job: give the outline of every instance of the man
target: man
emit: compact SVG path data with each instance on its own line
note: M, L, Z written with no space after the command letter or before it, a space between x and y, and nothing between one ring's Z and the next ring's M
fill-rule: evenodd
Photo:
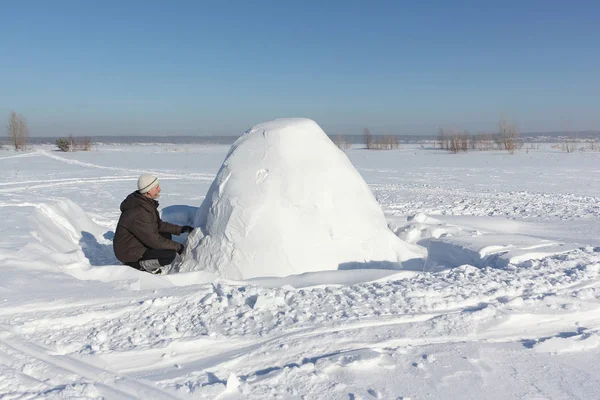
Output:
M160 219L158 211L158 199L161 191L158 178L150 174L143 174L139 177L137 185L138 190L128 195L126 199L122 202L120 207L121 213L116 230L113 242L113 246L116 257L123 263L139 270L154 273L160 273L162 267L173 262L177 254L181 254L184 248L182 244L171 240L171 234L190 233L194 228L190 226L181 226L165 222Z

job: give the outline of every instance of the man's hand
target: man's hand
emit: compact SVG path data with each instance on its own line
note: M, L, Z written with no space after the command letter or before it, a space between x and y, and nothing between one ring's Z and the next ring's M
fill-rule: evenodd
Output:
M177 252L180 256L184 250L184 247L180 242L179 245Z
M182 227L181 233L190 233L192 232L194 228L191 226L190 226L187 225Z

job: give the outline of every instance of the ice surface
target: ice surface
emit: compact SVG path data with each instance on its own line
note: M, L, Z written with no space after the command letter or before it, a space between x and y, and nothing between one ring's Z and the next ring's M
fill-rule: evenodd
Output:
M390 231L381 208L363 179L342 151L338 149L314 121L307 119L281 119L257 125L250 129L232 146L196 215L195 224L199 228L188 238L188 249L178 270L183 271L205 270L230 279L243 279L265 276L284 276L315 271L367 267L402 269L402 261L409 268L421 267L424 249L405 243Z

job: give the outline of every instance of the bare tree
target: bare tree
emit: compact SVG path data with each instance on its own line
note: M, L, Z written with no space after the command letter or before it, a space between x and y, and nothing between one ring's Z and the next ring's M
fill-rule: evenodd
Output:
M444 129L440 127L439 130L438 140L437 140L439 148L442 150L448 149L448 145L447 140L448 135L446 133Z
M468 142L468 146L470 150L477 150L480 146L480 142L481 138L478 134L474 134L472 135L467 132L469 131L465 131L465 133L469 138Z
M459 135L460 150L464 152L467 152L469 147L469 143L472 139L471 140L471 136L468 131L464 131L464 133Z
M337 134L333 141L336 146L342 150L347 150L351 148L351 143L346 140L343 135L339 134ZM90 143L90 147L91 149L91 145Z
M588 144L586 149L592 151L600 151L600 144L595 140L597 139L591 139Z
M472 137L468 131L460 132L456 129L452 128L448 129L444 128L439 128L439 134L437 140L438 145L441 149L446 150L452 153L467 152L473 142Z
M82 144L81 142L82 150L85 151L91 151L92 149L93 142L91 138L92 137L86 136L82 138Z
M383 136L376 136L374 140L371 143L371 149L381 150L385 150L398 149L400 145L398 136L392 135L385 135Z
M455 133L454 129L439 128L438 143L440 149L445 150L452 151L454 136L456 136L456 131Z
M484 132L479 132L478 134L474 136L474 140L476 149L484 151L489 151L493 149L494 143L492 135Z
M466 130L463 134L455 132L449 135L449 145L447 150L452 153L467 152L469 147L470 136Z
M367 149L372 149L373 147L373 139L369 129L367 128L365 128L363 134L364 142Z
M17 113L13 111L10 111L9 116L9 120L7 129L10 142L15 146L15 150L23 150L28 142L29 132L26 120L22 115Z
M517 126L508 122L506 118L502 118L499 123L499 132L496 140L497 144L500 149L505 150L512 154L523 146L519 133Z
M92 151L93 142L91 138L87 136L83 137L75 137L71 135L67 137L58 138L55 143L59 150L66 152L79 151Z
M562 150L568 153L572 153L576 151L579 140L578 140L576 134L575 136L570 134L568 134L564 139L564 140L560 147L561 149Z

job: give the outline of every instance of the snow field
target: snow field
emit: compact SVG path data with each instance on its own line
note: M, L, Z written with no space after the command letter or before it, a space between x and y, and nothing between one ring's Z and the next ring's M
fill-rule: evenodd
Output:
M567 155L546 149L513 156L473 153L457 156L410 147L388 152L348 151L348 156L374 192L394 232L406 242L430 247L426 271L339 270L241 281L226 280L200 272L155 277L116 264L110 247L120 201L132 190L139 170L150 170L161 176L163 217L187 221L201 201L229 148L196 146L180 152L165 152L164 146L105 146L92 153L54 153L45 147L23 154L1 153L0 162L10 173L0 179L0 230L0 269L0 397L10 399L37 398L208 398L325 398L329 399L518 398L598 398L600 393L598 359L600 240L597 209L598 189L593 183L599 169L595 154ZM561 247L542 255L551 245ZM459 263L467 258L477 266Z

